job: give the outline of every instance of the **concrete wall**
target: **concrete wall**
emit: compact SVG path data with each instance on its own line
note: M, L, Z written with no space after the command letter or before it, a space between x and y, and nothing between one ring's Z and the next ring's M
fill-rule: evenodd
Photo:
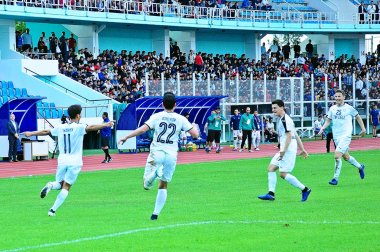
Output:
M239 57L246 52L245 43L245 37L244 33L239 33L224 31L210 31L202 32L204 31L196 31L196 50L198 51L211 53L216 54L235 53Z

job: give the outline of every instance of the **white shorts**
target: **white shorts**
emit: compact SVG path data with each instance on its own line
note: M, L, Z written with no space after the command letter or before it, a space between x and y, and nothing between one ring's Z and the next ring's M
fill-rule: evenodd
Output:
M261 131L257 130L256 131L252 131L252 138L260 138L261 136Z
M146 172L147 173L152 172L147 170L149 166L148 164L155 167L158 178L162 181L166 182L170 182L174 173L176 167L177 155L172 153L167 153L163 151L159 151L155 150L150 153L147 159L147 163L145 172L144 173L144 177Z
M343 138L335 139L334 140L334 141L337 147L336 146L336 151L340 152L340 153L344 154L349 150L349 146L351 142L351 137L341 137Z
M242 137L242 131L238 130L233 130L233 135L234 139L236 137Z
M282 160L278 160L280 156L280 155L279 151L272 159L270 163L271 164L278 167L280 172L284 172L291 173L295 166L297 152L291 151L287 151L284 156Z
M73 185L77 178L79 173L81 170L82 166L61 165L60 165L57 167L56 176L56 181L59 182L64 181L69 184L72 185Z

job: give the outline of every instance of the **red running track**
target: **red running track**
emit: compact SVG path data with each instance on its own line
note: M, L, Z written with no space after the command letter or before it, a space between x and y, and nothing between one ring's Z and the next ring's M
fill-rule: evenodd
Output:
M209 162L223 160L242 159L264 157L268 157L272 156L277 152L277 148L272 144L264 144L260 146L260 151L255 151L252 153L245 151L241 153L234 151L229 147L225 147L220 154L216 154L215 151L207 154L204 150L198 150L194 152L180 152L179 154L177 163L182 164L190 163ZM83 157L84 165L82 171L110 170L113 169L124 169L136 167L144 167L148 153L128 154L114 154L112 163L102 164L103 155L87 156ZM47 161L19 162L16 163L0 162L0 178L4 178L26 176L38 175L55 174L56 167L57 163L57 159L51 159ZM365 138L367 139L353 140L351 143L351 150L363 150L380 149L380 138ZM305 147L308 152L313 154L318 153L325 153L325 141L304 142ZM99 154L103 153L100 149Z

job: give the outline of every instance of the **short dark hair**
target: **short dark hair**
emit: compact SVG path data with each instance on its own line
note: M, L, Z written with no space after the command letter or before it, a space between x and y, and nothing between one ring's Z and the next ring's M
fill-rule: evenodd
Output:
M79 114L81 114L82 109L81 105L75 104L77 105L71 105L68 109L68 114L70 118L71 119L75 119L75 117Z
M103 112L103 115L108 118L108 112ZM119 95L121 95L120 93Z
M272 105L276 104L277 105L280 107L284 107L285 105L283 101L279 99L272 101Z
M345 96L345 92L343 90L339 89L334 92L336 93L340 93L344 96Z
M176 100L175 95L171 92L165 92L163 98L163 102L164 108L169 110L173 109L176 102Z

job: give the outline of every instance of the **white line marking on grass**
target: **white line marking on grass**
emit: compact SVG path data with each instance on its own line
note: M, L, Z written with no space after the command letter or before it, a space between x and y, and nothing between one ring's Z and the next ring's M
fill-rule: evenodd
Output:
M225 221L205 221L185 223L173 224L162 226L142 228L129 230L121 232L114 233L96 236L83 238L72 240L68 240L60 242L41 244L42 245L29 246L6 250L2 250L1 252L8 252L21 251L33 249L37 249L51 247L66 245L71 244L97 240L116 237L137 233L141 232L162 230L180 227L197 226L202 225L225 224L294 224L317 225L360 225L364 224L375 225L380 225L380 221L306 221L300 220L296 221L274 220L253 220L239 221L227 220Z

